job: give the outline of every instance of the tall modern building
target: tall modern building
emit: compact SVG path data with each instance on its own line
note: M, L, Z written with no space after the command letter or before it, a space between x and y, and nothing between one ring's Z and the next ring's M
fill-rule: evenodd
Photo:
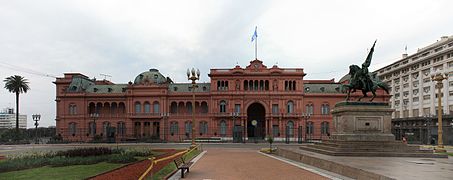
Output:
M447 75L448 79L444 80L441 95L442 99L442 103L444 138L444 143L449 144L453 144L453 130L452 132L453 121L453 36L442 36L440 40L432 44L420 49L416 53L409 55L404 53L401 59L374 72L380 79L388 84L391 88L391 107L395 109L393 116L393 125L396 136L400 138L404 135L409 137L409 140L422 143L429 143L433 138L437 139L437 117L438 91L436 88L436 82L432 80L432 76L438 74Z
M275 65L269 68L259 60L253 60L245 67L235 66L234 68L218 69L211 69L209 73L210 83L197 83L198 87L193 92L191 82L175 83L170 78L163 75L156 69L151 69L136 76L133 82L121 84L115 84L106 80L95 80L79 73L66 73L55 81L56 87L57 116L56 118L57 134L70 141L90 141L96 136L104 138L114 138L118 140L137 139L153 139L167 141L182 141L191 139L192 126L195 126L196 137L203 138L215 138L224 141L241 142L248 139L263 139L267 136L274 136L277 141L300 141L310 139L323 139L328 137L333 128L330 111L337 102L344 100L345 94L340 91L340 83L330 80L304 80L306 74L303 68L281 68ZM387 101L389 96L383 96L381 91L375 101ZM192 125L192 112L195 108L195 123ZM192 100L194 93L196 101ZM185 76L184 71L180 76Z
M16 115L13 108L6 108L1 112L0 113L0 129L8 129L15 128L16 126ZM27 127L27 115L19 115L19 128L24 129L28 128Z

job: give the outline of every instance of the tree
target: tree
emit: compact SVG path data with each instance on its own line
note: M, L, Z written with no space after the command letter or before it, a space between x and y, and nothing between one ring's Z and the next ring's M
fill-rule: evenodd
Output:
M268 143L270 144L270 148L269 152L272 153L272 144L274 141L273 137L269 135L268 134L267 139Z
M5 83L5 87L3 87L9 91L9 92L17 94L16 95L16 132L19 132L19 95L22 93L27 93L28 89L29 91L30 89L28 80L23 77L18 75L14 75L14 76L7 77L4 81Z

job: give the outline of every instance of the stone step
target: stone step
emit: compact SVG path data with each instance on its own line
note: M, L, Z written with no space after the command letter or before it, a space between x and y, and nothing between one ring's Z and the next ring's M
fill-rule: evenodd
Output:
M444 158L447 156L443 154L434 154L431 152L372 152L374 151L368 152L359 152L351 151L347 152L339 151L333 151L322 149L320 149L308 146L301 146L300 149L318 153L323 154L334 156L350 156L365 157L369 156L370 157L417 157L438 158Z

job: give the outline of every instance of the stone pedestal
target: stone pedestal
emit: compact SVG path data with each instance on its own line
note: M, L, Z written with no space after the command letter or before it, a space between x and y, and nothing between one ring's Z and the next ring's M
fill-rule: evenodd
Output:
M332 111L334 131L331 136L332 139L311 145L300 146L301 149L329 155L340 156L372 156L395 157L448 157L445 155L435 154L430 150L420 150L418 146L410 146L405 144L400 141L395 141L395 137L391 132L391 114L393 111L387 103L361 102L338 102Z
M395 137L391 132L391 114L394 110L389 107L387 103L377 103L355 102L341 102L336 104L332 112L333 118L333 124L335 131L332 135L332 140L345 141L394 141Z

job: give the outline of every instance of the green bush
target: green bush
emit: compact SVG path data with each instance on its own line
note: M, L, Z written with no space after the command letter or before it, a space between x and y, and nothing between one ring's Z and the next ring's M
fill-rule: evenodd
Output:
M109 159L109 156L101 156L81 157L75 157L67 158L59 156L57 157L56 157L49 159L48 165L55 167L67 166L72 165L85 165L94 164L105 161Z
M129 149L124 152L124 153L130 155L134 156L138 156L142 157L151 156L153 155L153 151L150 149L139 149L141 150L133 149Z
M112 150L108 148L100 147L102 148L82 148L63 151L53 152L37 153L16 155L14 156L8 156L6 160L0 162L0 173L4 172L34 168L50 165L56 167L74 165L85 165L94 164L105 161L112 163L128 163L133 162L138 160L134 157L140 156L141 157L145 157L153 155L151 149L143 148L145 149L116 149Z
M112 163L130 163L138 160L133 156L129 154L112 154L112 156L111 154L107 160L107 162Z
M110 148L102 147L95 147L91 148L81 148L68 150L64 151L60 151L56 153L56 156L73 157L80 157L95 156L108 155L112 154L112 150L108 149Z

